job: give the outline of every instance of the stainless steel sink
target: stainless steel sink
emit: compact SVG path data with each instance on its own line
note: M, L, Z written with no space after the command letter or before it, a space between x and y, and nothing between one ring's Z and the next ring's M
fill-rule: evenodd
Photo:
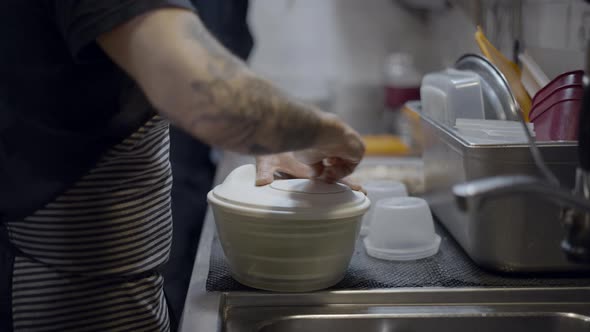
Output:
M553 314L519 315L500 314L485 316L470 316L464 315L448 316L426 315L404 316L391 316L329 317L294 317L273 322L257 330L263 332L337 331L342 332L355 332L359 331L368 332L401 331L405 332L416 331L460 332L464 331L493 332L530 331L545 332L588 331L590 327L586 317L569 314Z
M222 301L222 332L318 332L331 331L346 332L350 331L377 332L419 332L423 331L454 332L472 331L485 332L510 332L514 331L565 332L590 331L590 288L532 289L506 289L430 289L414 290L325 292L312 294L278 294L232 293L224 294Z

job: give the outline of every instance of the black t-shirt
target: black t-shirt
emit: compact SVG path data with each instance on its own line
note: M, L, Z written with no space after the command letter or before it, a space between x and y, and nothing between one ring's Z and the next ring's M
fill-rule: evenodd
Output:
M96 37L133 18L150 10L165 7L193 8L189 0L1 0L0 6L0 220L22 218L44 205L63 191L96 163L101 153L134 131L153 114L153 110L136 84L102 52L95 42Z
M247 22L247 16L249 4L249 0L191 0L204 24L213 35L227 48L234 54L243 59L247 59L253 47L253 38L250 32Z

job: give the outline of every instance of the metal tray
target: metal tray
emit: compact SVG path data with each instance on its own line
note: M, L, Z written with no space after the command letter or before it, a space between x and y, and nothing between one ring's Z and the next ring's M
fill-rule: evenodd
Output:
M590 270L589 266L578 265L568 262L560 247L560 243L565 235L559 220L561 210L559 206L531 197L516 194L496 199L490 199L475 213L465 213L458 209L451 191L452 186L458 183L475 179L505 174L538 174L527 144L483 145L471 144L458 136L454 130L441 125L421 114L421 128L424 139L424 161L426 196L433 212L473 260L479 265L488 269L505 272L567 272L585 270ZM578 163L576 142L548 142L538 144L544 159L563 185L573 187L575 179L575 170ZM415 104L412 111L420 113Z

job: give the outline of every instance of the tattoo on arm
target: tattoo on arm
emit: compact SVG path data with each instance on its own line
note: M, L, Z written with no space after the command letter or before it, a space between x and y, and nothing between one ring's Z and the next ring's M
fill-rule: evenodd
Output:
M216 80L204 83L194 81L191 85L196 103L195 107L200 107L192 119L190 127L197 130L207 130L212 127L219 132L210 133L221 146L234 147L241 145L246 148L248 153L257 154L266 154L307 148L315 142L320 129L320 119L316 113L290 100L266 82L255 79L248 79L251 81L239 82L234 86L224 80Z
M208 55L204 60L205 76L193 79L190 83L190 106L181 117L185 128L201 137L206 137L208 142L221 147L254 154L267 154L308 148L316 141L322 126L322 120L316 111L305 105L294 101L267 82L249 72L243 63L222 47L207 31L201 24L189 21L186 28L187 38L198 41L201 47L205 48Z

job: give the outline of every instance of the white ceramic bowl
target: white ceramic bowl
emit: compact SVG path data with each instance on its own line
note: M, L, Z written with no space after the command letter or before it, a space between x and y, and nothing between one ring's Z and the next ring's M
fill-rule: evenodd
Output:
M254 187L255 169L252 164L235 169L223 183L212 190L207 197L213 211L220 240L234 278L241 283L251 287L273 291L292 292L304 292L330 287L343 278L353 253L363 214L369 209L370 201L362 193L356 192L341 184L329 184L300 179L275 181L270 186Z

